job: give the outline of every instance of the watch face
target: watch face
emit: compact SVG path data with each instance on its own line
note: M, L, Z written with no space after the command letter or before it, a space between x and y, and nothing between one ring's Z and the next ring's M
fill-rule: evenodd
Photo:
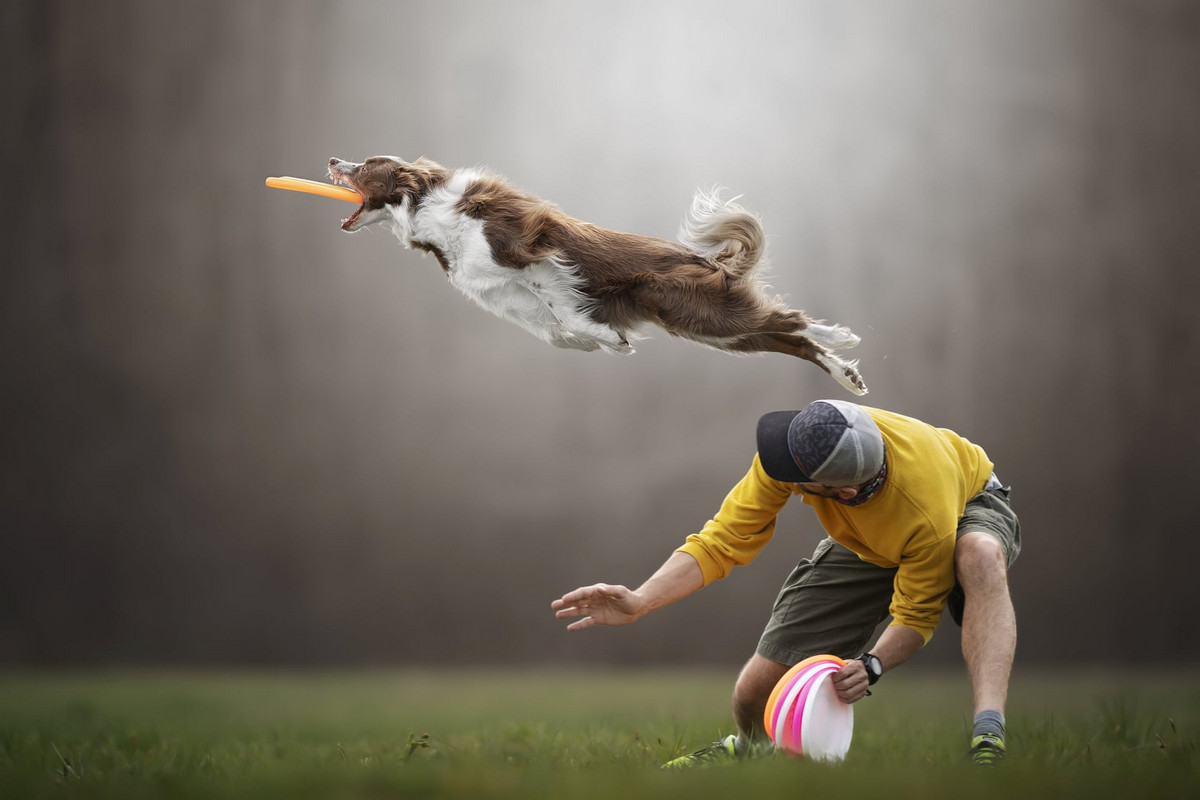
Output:
M861 658L868 672L872 684L882 675L882 664L878 657L871 654L864 654Z

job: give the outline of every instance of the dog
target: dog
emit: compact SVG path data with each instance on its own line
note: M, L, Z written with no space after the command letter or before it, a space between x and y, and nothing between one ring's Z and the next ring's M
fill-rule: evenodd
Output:
M405 246L433 254L452 284L482 307L560 348L633 354L632 338L649 323L674 335L734 354L777 352L812 361L855 395L868 392L854 361L844 361L833 351L854 346L861 340L845 326L824 324L772 297L755 275L764 261L766 238L760 218L731 201L722 201L719 190L697 191L676 243L654 237L609 230L568 217L558 207L510 185L503 177L482 169L448 169L424 157L410 163L392 156L376 156L359 163L330 158L329 178L362 194L362 203L340 226L350 233L378 223L390 228Z

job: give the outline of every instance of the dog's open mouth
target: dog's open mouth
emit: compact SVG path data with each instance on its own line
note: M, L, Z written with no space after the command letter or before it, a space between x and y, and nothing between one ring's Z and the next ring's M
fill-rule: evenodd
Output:
M359 194L362 199L357 209L348 217L342 220L341 228L346 231L355 230L360 217L366 209L367 200L366 193L352 181L353 170L360 165L349 162L345 162L336 158L331 158L329 162L328 174L330 179L334 184L350 188Z
M341 229L348 231L353 230L355 224L364 211L366 206L366 198L362 191L345 177L331 171L330 177L335 184L345 186L359 193L363 198L358 207L350 216L342 220Z

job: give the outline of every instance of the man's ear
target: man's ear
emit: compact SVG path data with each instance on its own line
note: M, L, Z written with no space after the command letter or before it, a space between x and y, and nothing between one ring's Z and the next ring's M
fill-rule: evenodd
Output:
M855 487L841 487L836 491L840 500L848 501L857 496L859 490Z

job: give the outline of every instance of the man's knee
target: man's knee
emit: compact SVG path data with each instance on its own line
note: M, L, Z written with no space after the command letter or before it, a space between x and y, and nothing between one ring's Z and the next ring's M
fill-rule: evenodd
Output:
M734 688L734 702L748 708L752 708L764 706L772 690L780 678L788 669L787 665L775 662L755 654L742 669Z
M1006 581L1007 569L1005 552L1000 542L992 535L982 531L966 533L957 539L955 550L955 563L957 580L967 591L974 584L983 582Z

